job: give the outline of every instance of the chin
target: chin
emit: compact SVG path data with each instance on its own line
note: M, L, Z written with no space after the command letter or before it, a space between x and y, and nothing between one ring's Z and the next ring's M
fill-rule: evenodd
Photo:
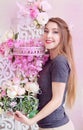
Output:
M46 49L51 50L49 49L54 49L56 47L51 45L46 45L46 47L45 45Z

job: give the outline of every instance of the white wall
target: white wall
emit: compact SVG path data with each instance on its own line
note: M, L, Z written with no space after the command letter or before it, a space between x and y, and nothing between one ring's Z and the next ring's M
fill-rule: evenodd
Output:
M78 77L77 93L77 97L76 102L72 110L67 110L70 117L73 121L75 125L76 130L83 130L83 101L82 103L83 95L83 81L82 77L83 73L83 57L82 53L83 47L83 14L83 0L61 0L48 0L51 4L52 5L52 9L49 13L50 16L59 17L63 18L69 24L71 32L73 37L73 41L75 57L76 64ZM3 33L11 27L11 19L14 19L16 16L16 0L5 0L0 0L0 35L5 34ZM17 0L18 1L25 2L22 0ZM15 25L15 20L14 23ZM13 21L12 22L13 24Z

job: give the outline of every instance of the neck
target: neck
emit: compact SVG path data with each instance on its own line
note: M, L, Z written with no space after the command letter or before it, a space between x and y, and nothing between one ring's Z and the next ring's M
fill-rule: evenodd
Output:
M54 59L57 55L57 54L55 51L57 50L53 49L52 49L48 52L50 52L50 59Z

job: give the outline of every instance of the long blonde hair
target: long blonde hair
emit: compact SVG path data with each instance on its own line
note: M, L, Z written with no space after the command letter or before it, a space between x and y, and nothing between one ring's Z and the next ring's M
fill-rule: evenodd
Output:
M65 55L67 57L70 67L71 71L70 72L68 83L67 97L66 95L67 99L66 102L68 107L72 107L72 106L74 103L76 96L76 73L74 60L73 55L72 40L72 39L68 26L65 21L60 18L56 17L58 18L53 18L49 19L48 23L49 22L53 22L57 24L58 26L60 31L61 37L60 43L58 44L57 48L55 48L53 52L54 56L56 56L60 54Z

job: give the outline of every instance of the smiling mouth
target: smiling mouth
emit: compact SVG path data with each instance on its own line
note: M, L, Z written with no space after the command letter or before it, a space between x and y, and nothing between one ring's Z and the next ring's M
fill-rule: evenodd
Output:
M47 45L48 44L50 44L54 41L48 40L46 40Z

